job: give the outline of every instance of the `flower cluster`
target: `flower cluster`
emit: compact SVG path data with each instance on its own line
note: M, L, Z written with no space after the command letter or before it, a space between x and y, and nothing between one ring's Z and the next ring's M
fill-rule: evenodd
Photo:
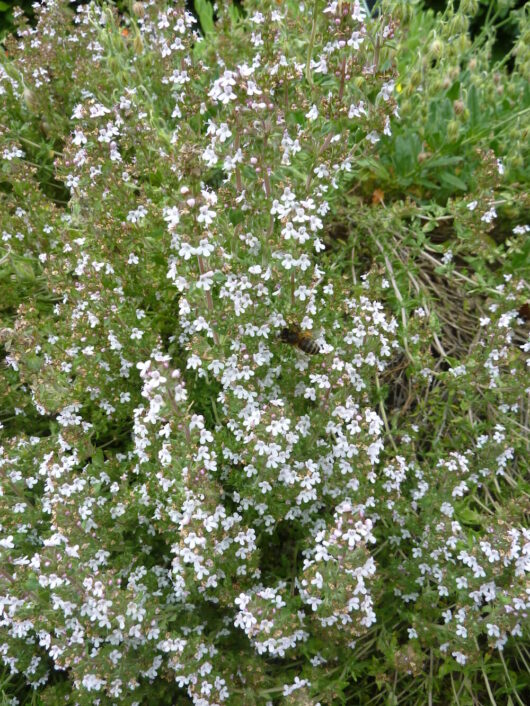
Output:
M197 705L268 703L270 693L290 699L313 697L345 650L355 660L358 642L378 625L378 604L389 595L418 604L418 620L408 627L411 639L424 639L421 604L434 584L445 616L442 650L469 655L471 638L485 633L497 648L520 633L528 599L522 584L528 567L528 536L513 521L465 545L461 501L505 473L515 456L511 425L486 429L470 450L445 449L435 463L415 452L418 424L402 423L398 450L385 412L382 389L396 360L421 345L419 314L406 329L377 295L381 278L375 267L353 281L334 263L327 230L334 207L351 182L357 161L374 159L375 147L397 119L393 43L399 25L385 10L371 18L360 1L315 3L245 2L245 15L230 3L218 5L215 30L202 37L184 3L134 2L132 19L95 5L80 6L71 19L64 2L49 0L39 7L37 27L21 26L0 67L0 89L10 115L0 130L1 161L12 188L1 190L3 242L15 286L0 320L6 377L1 398L10 411L3 428L0 467L0 657L7 669L53 702L112 704L171 703L186 694ZM475 394L502 394L508 421L516 414L517 391L504 389L511 370L522 366L515 333L517 285L507 281L489 305L498 332L480 350L481 369L462 363L443 370L425 353L413 384L456 394L463 378L475 380ZM31 148L45 135L48 182L31 161Z

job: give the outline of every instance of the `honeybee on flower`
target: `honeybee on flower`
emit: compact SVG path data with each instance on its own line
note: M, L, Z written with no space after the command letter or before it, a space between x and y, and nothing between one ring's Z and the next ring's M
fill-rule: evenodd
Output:
M320 346L309 331L303 329L297 324L292 323L281 329L279 336L280 341L296 347L309 355L315 355L322 352Z

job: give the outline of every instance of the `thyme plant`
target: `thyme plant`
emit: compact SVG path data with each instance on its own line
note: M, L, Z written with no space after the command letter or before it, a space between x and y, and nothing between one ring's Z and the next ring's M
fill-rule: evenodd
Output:
M17 35L6 40L0 67L1 236L2 451L0 497L0 656L21 699L26 684L47 704L287 704L398 703L398 693L428 687L430 703L447 703L443 676L449 674L458 702L467 703L459 688L478 672L492 695L483 656L499 654L506 671L493 684L520 697L503 649L525 655L530 547L521 464L526 443L524 281L493 268L483 284L467 271L482 311L464 356L457 344L450 351L423 273L407 263L415 237L440 216L463 214L482 232L493 219L494 201L456 200L446 208L401 200L387 209L384 195L351 208L353 181L371 186L400 122L398 63L410 18L400 3L383 4L371 17L362 2L294 2L197 3L203 29L181 3L135 2L125 17L107 4L79 6L74 13L60 0L35 5L38 23L31 28L20 15ZM352 253L332 238L338 217L364 239ZM312 339L312 356L282 339L282 331L300 328ZM449 255L443 263L425 249L443 275L458 271ZM485 176L492 194L501 154ZM516 210L525 197L510 186L509 197ZM518 220L513 239L529 230Z

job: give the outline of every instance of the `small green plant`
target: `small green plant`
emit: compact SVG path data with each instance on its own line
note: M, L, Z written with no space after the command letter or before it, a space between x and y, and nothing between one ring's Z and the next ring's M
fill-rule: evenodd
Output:
M529 348L526 311L524 167L515 159L524 142L524 48L519 41L513 72L487 78L486 46L477 38L477 69L463 54L456 87L434 87L469 46L466 3L436 18L388 1L371 16L363 3L346 1L194 3L202 28L182 3L133 2L125 15L107 4L69 8L68 3L51 0L36 7L35 29L19 14L17 32L0 55L0 271L1 419L0 506L0 657L6 669L2 690L6 703L259 705L356 704L492 704L508 697L521 705L528 685L528 529L526 354ZM512 103L462 120L463 138L452 140L446 101L483 101L494 84L504 86ZM429 38L429 59L415 59L421 34ZM520 12L521 38L527 31L527 14ZM415 61L425 73L417 84Z

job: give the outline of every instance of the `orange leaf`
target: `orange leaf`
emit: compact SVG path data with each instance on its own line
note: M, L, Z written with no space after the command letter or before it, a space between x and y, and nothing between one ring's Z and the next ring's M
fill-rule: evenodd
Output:
M382 203L384 203L384 193L381 189L377 188L378 189L375 189L372 195L372 205L376 205Z

